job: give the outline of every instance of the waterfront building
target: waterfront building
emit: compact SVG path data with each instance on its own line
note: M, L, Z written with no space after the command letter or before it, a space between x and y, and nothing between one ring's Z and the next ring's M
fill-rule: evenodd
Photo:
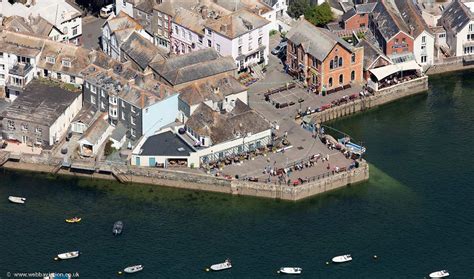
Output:
M375 37L378 42L380 47L387 56L396 63L404 62L415 59L413 53L414 38L410 29L406 25L396 9L392 4L385 0L383 1L379 1L373 11L369 16L369 29Z
M72 92L57 86L35 80L25 87L24 92L13 101L12 105L8 106L1 114L2 122L2 138L20 142L30 146L35 146L45 148L50 148L65 135L71 122L82 108L82 95L78 92Z
M151 74L145 75L141 74L132 68L129 64L118 64L112 69L106 70L94 65L90 66L82 72L85 80L83 90L85 105L90 105L92 110L96 111L107 112L109 123L113 126L117 126L120 122L126 127L127 133L127 138L135 140L144 135L152 134L163 127L175 121L178 116L178 94L171 88L155 80Z
M367 3L363 4L358 4L350 8L342 15L341 20L341 27L345 30L357 30L365 28L368 28L369 24L369 15L374 9L377 3Z
M182 8L178 8L173 19L172 26L173 31L171 34L172 48L172 52L176 54L183 54L202 49L208 47L204 43L203 39L204 35L204 29L205 19L199 14L195 12Z
M236 66L233 59L230 57L222 57L213 48L208 48L159 61L154 61L149 65L153 72L154 77L161 82L172 87L177 90L185 87L194 82L196 82L210 78L228 75L235 75Z
M120 46L120 53L122 62L130 61L133 68L142 72L144 72L149 69L149 64L153 61L161 61L167 58L167 54L162 50L154 45L153 43L141 36L138 32L134 30L128 37Z
M26 18L19 16L15 16L5 17L2 23L3 29L8 31L41 37L56 41L62 41L62 33L56 26L52 24L42 17L38 15L39 16L30 16Z
M100 148L109 137L112 133L114 131L114 127L108 123L107 118L107 113L103 113L100 117L97 118L94 122L85 132L81 137L78 142L79 146L79 151L80 155L87 157L91 157L96 156Z
M458 0L454 0L449 6L447 6L438 22L445 29L446 33L445 41L450 55L455 56L466 56L474 54L474 15L473 17L474 6L474 2L462 2Z
M364 72L364 79L369 81L370 74L370 70L382 67L393 64L393 62L375 45L367 40L363 39L356 45L364 48L364 61L363 66Z
M39 1L29 1L29 5L26 5L17 0L13 4L9 1L0 1L0 10L3 16L7 17L12 16L19 16L25 18L41 16L61 32L57 38L58 41L70 43L78 45L81 44L82 36L82 13L65 0L43 0Z
M301 17L287 35L288 40L287 57L288 72L302 80L313 92L331 92L348 87L355 83L358 84L362 83L363 77L363 67L364 49L361 47L354 47L328 30L321 28L315 26Z
M413 44L413 52L416 62L421 65L425 67L434 64L434 51L435 39L434 35L430 32L429 28L423 19L417 8L413 2L409 1L399 0L395 0L395 3L403 20L408 27L410 31L410 35L412 35L414 39Z
M238 99L231 111L218 111L202 102L188 120L184 127L176 127L175 131L169 130L141 140L133 150L131 164L139 166L153 166L168 167L172 166L204 167L261 149L272 143L271 124L259 114ZM164 143L163 147L158 142Z
M259 64L268 65L270 21L245 9L241 9L231 14L223 16L214 20L208 20L205 25L205 29L204 44L215 49L220 54L224 56L232 56L237 66L239 71L245 71L250 67Z

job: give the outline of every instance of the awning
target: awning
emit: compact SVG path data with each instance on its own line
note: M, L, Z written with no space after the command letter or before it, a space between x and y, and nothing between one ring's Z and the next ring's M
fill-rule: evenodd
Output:
M413 61L409 61L397 64L390 65L373 69L369 70L377 79L379 81L386 77L398 72L413 70L419 70L421 71L422 69L416 62L412 60Z

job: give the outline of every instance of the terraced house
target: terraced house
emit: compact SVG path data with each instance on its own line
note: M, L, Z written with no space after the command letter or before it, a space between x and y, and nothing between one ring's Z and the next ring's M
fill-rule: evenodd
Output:
M288 72L303 81L313 92L320 93L331 92L349 87L354 83L361 83L363 79L363 65L364 51L363 47L355 47L333 34L329 30L317 27L304 19L300 18L296 25L287 34L288 41L287 54L287 58Z

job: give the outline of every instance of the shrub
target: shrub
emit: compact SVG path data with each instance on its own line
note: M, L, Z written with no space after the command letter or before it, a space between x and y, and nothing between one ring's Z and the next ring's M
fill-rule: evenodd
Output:
M109 140L106 144L104 150L104 155L107 156L111 155L115 150L114 146L113 148L112 146L113 142Z

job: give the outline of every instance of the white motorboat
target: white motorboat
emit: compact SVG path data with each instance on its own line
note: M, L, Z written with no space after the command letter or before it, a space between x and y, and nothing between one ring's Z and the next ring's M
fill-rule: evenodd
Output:
M232 268L232 265L230 259L227 259L222 263L215 264L210 266L210 269L213 271L219 271L228 269Z
M276 272L280 274L298 275L302 273L302 268L298 267L282 267Z
M343 263L347 262L352 261L352 258L350 254L346 254L348 255L335 256L337 257L332 258L332 262L337 263Z
M57 258L63 260L71 259L73 258L77 258L79 255L80 254L79 251L75 251L71 252L68 252L60 254L58 254Z
M431 278L441 278L448 277L450 275L448 271L446 270L440 270L442 271L438 271L430 273L429 276Z
M8 199L10 202L18 204L24 204L26 202L26 198L21 197L9 196Z
M135 273L143 270L144 266L142 265L134 265L136 266L131 266L124 269L124 272L127 273Z

